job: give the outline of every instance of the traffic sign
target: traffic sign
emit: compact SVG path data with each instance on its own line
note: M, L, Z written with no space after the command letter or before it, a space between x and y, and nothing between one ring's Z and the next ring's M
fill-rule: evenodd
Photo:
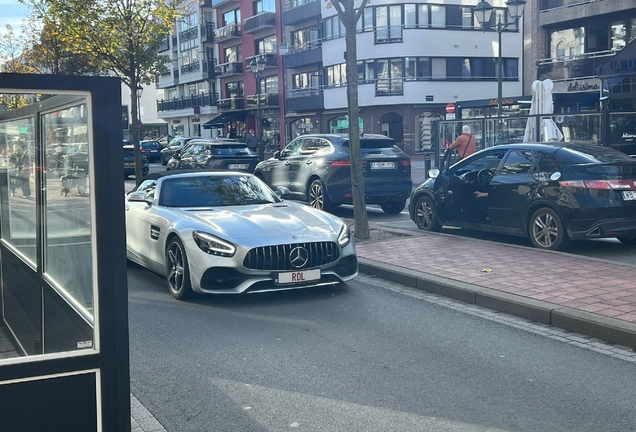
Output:
M454 113L455 111L455 104L451 103L450 103L446 105L446 112L449 113Z

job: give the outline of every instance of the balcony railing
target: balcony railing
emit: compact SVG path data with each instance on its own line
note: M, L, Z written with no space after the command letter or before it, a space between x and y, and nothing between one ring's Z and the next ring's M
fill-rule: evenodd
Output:
M260 59L264 59L265 64L265 68L277 68L277 58L275 53L264 53L262 54L258 54L254 56L246 57L245 60L245 64L248 65L252 62Z
M317 2L317 0L284 0L283 3L283 11L287 11L307 4Z
M579 77L588 77L597 75L597 68L607 62L609 57L616 55L619 50L608 50L603 51L554 59L550 58L540 60L538 70L540 79L549 78L553 80L569 79Z
M377 96L403 95L403 87L404 87L402 78L398 78L396 79L377 79L376 83L375 94Z
M258 107L260 98L260 107L278 107L279 105L278 93L263 93L259 95L250 95L246 96L246 103L248 108L254 108Z
M200 70L200 63L197 61L192 63L180 66L180 70L181 74L191 73L196 72Z
M217 107L219 111L235 110L240 109L244 109L245 107L244 100L241 96L241 98L233 98L219 99L217 103Z
M214 41L218 43L240 37L241 33L241 28L240 24L233 23L226 26L219 28L214 31Z
M285 107L291 111L299 111L315 109L324 109L324 99L323 88L321 85L320 87L315 87L290 90L286 92Z
M242 63L238 62L229 62L217 65L216 65L214 69L217 78L229 76L242 73L243 69L242 67Z
M189 40L194 39L198 36L198 27L191 27L179 33L179 41L182 42Z
M200 26L201 42L204 43L209 43L214 41L214 37L215 27L214 23L206 23L208 22L204 23Z
M167 37L161 41L158 48L158 52L160 52L167 51L169 48L170 47L169 42L170 42L168 37Z
M542 11L559 8L575 6L590 3L595 3L599 0L540 0L539 6L539 10Z
M218 95L214 93L209 92L207 93L203 93L187 96L183 96L179 98L175 98L168 100L157 100L157 111L160 112L188 109L196 107L211 106L217 105Z
M274 12L263 12L251 17L245 19L243 25L243 32L249 34L257 32L262 30L271 28L275 30L276 24L276 18Z
M287 26L296 25L306 21L320 17L321 13L321 6L319 1L315 0L283 0L283 12L282 17L283 25Z

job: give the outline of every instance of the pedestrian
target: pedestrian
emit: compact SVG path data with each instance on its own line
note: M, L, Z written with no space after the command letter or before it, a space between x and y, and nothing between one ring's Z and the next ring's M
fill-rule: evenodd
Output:
M250 129L248 134L245 140L246 145L255 153L257 153L258 152L259 140L255 135L255 133L254 129Z
M150 140L152 139L148 133L146 133L143 139L144 140Z
M449 150L457 149L460 160L476 152L476 138L471 134L471 130L469 126L465 125L462 129L462 134L451 144L448 147Z
M9 160L12 170L12 192L15 193L15 189L21 188L24 199L31 196L30 181L30 159L28 153L21 146L16 145Z

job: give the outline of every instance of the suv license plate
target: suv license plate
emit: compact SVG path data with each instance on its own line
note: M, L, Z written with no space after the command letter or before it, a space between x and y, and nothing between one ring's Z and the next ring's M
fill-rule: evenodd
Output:
M627 201L631 201L636 200L636 191L622 191L623 200Z
M371 169L394 169L396 163L392 162L371 162L370 167L371 165Z
M247 169L248 165L246 164L229 164L228 167L229 169L236 170L240 170Z
M314 270L309 270L293 272L279 273L276 283L279 284L293 284L314 281L320 279L321 275L320 269L312 269Z

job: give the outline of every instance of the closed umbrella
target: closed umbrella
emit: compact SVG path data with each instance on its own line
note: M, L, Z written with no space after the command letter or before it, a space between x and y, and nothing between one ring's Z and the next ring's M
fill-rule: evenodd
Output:
M551 117L542 119L542 132L544 142L557 142L563 140L563 135L552 118ZM542 84L542 105L540 114L553 114L553 99L552 95L553 83L550 79L545 79Z
M531 116L539 113L539 104L538 95L542 88L541 81L535 80L532 84L532 95L531 104L529 112ZM526 125L524 135L523 142L534 142L536 139L536 119L533 117L528 117Z

